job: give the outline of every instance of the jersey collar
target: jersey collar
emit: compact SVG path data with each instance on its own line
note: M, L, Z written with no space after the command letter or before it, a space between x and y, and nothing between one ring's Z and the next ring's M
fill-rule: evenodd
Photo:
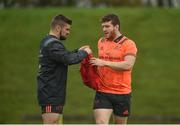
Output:
M123 40L121 39L125 36L122 35L120 36L114 40L112 40L116 43L117 43L121 40Z

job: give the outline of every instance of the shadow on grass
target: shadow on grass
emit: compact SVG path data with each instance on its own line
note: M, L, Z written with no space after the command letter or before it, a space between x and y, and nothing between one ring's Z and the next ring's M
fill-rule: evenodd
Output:
M128 123L133 124L139 124L137 123L146 124L175 124L180 123L180 116L131 116L129 119ZM76 115L67 115L62 117L64 117L64 124L69 124L73 123L78 124L93 124L94 122L93 116ZM41 116L36 114L32 115L25 115L22 119L22 123L39 123L43 122L41 120ZM113 119L111 117L110 123L113 123Z

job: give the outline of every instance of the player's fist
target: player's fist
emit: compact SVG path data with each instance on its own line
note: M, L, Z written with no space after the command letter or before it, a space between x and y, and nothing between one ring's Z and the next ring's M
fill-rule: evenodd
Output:
M92 50L88 47L84 48L86 49L82 49L85 51L89 54L93 53L92 52Z
M90 46L89 45L86 45L81 47L80 46L79 50L84 50L86 48L90 48Z

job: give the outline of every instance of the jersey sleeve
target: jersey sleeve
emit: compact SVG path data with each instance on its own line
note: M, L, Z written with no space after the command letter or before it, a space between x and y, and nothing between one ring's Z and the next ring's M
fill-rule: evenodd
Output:
M98 41L98 46L97 44L98 50L98 58L100 56L100 52L103 47L102 44L102 42L106 41L105 40L102 36Z
M125 46L124 56L131 55L136 56L137 52L136 44L132 41L130 40L128 40Z
M65 45L55 42L51 44L48 47L48 52L49 58L55 61L63 63L66 65L76 64L82 61L87 55L87 53L83 50L76 51L72 52L68 51L64 46Z
M98 41L97 47L99 48L97 49L100 49L100 45L102 41L102 39L101 37Z

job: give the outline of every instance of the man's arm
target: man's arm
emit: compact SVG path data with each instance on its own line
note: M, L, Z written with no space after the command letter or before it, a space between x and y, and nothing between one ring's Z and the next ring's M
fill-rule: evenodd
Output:
M87 50L79 50L76 52L70 52L67 50L65 48L60 42L60 44L58 43L52 43L50 46L49 44L48 51L49 54L48 54L51 59L56 61L59 62L63 63L67 65L76 64L80 62L87 56L89 51L87 53Z
M107 61L100 59L96 58L92 58L90 61L90 62L92 65L101 66L106 66L111 68L115 70L122 71L127 70L131 70L133 68L135 61L136 57L132 55L127 55L124 57L124 61L118 62Z

